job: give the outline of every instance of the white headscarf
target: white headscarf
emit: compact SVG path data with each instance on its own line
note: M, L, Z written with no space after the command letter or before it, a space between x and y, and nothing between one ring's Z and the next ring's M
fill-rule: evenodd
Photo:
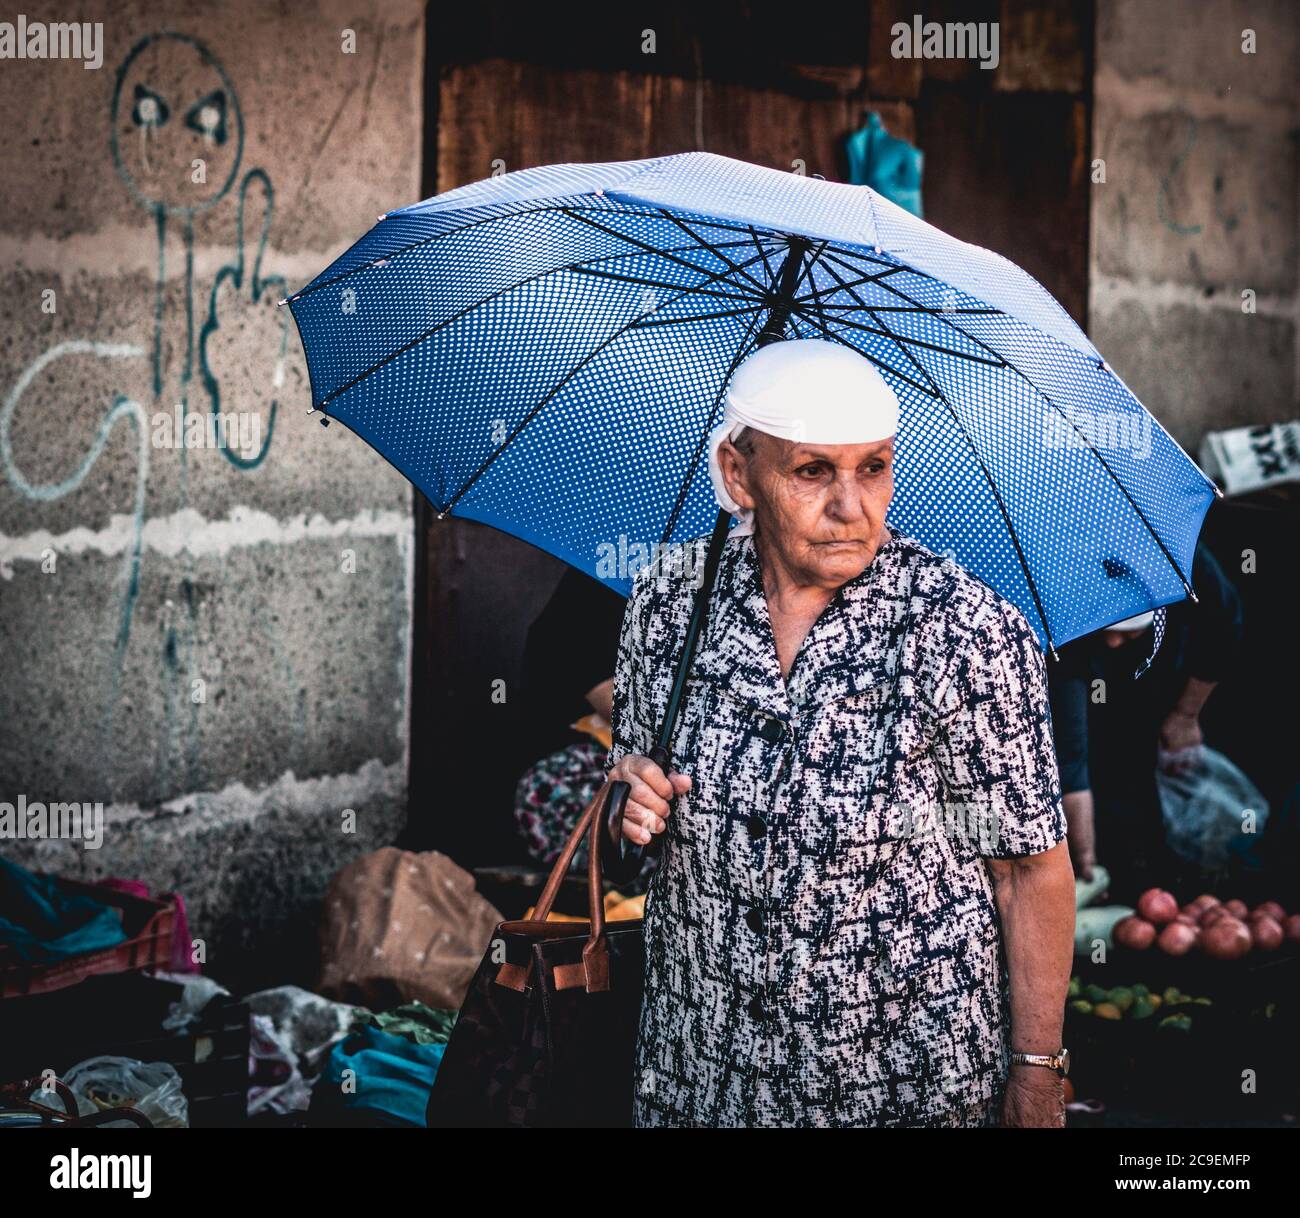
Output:
M709 474L719 505L738 517L733 536L752 533L752 512L742 508L728 495L718 462L718 450L724 439L734 439L743 427L806 444L860 444L880 441L896 433L900 408L896 395L868 359L845 345L821 339L796 339L769 343L746 358L736 369L727 390L723 420L709 436Z

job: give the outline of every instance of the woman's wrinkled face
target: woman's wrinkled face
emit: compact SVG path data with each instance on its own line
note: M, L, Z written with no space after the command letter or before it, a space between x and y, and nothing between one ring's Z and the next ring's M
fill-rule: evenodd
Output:
M884 538L884 521L893 493L894 438L857 445L816 445L781 439L750 429L741 438L741 450L728 441L719 448L719 464L730 495L741 507L754 510L756 531L775 560L800 583L835 588L859 575L871 562Z

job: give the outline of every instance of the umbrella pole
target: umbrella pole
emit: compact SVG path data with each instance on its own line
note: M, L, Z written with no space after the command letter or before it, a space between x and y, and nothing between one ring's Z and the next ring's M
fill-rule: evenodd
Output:
M720 508L710 539L703 571L659 735L648 756L667 774L671 766L669 747L700 636L704 628L717 571L730 527L731 512ZM606 806L606 832L600 836L604 876L615 882L625 882L639 874L648 855L657 855L662 848L663 835L655 836L647 846L630 842L622 833L623 812L631 788L624 782L613 783ZM793 234L788 237L788 249L773 282L772 306L755 343L760 347L783 338L809 246L808 239Z
M682 652L677 663L673 685L656 743L650 750L649 757L667 774L671 766L669 749L694 657L707 619L710 600L724 546L730 530L731 512L720 508L708 545L701 580L687 628ZM647 855L657 855L662 846L662 835L654 838L648 846L630 842L621 834L624 809L630 789L626 783L618 782L613 785L607 807L606 832L601 839L605 848L604 871L607 877L616 882L629 880L639 874Z

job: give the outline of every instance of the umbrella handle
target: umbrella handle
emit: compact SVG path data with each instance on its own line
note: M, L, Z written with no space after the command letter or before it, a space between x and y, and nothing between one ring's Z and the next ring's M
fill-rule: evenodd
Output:
M639 874L647 858L656 856L662 851L663 835L654 836L648 845L632 842L623 835L622 825L626 803L630 793L630 785L617 780L611 786L606 812L605 832L602 836L603 856L603 874L614 883L630 880ZM672 765L665 749L656 745L650 750L649 757L667 775Z

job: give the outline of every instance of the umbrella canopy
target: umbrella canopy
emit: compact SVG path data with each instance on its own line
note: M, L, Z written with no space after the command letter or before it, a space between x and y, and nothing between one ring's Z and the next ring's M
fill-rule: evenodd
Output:
M626 593L636 569L655 547L707 534L717 513L705 461L707 436L719 419L731 371L761 342L778 337L819 337L849 345L874 362L901 399L891 524L961 563L1022 609L1044 645L1054 645L1188 594L1194 544L1215 488L1111 370L1063 308L1031 277L1001 256L950 237L871 191L697 152L638 161L550 166L507 173L387 214L361 240L287 301L303 338L315 411L346 424L406 475L439 511L481 521L533 543Z

